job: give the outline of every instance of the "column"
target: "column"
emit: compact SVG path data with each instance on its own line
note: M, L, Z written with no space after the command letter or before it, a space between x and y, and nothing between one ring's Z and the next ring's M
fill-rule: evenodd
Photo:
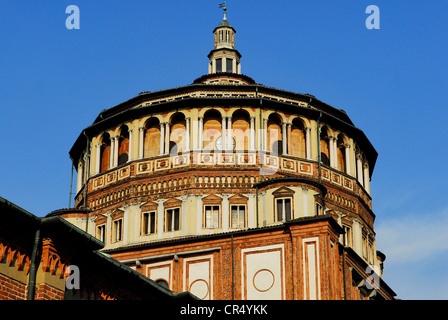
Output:
M77 187L76 191L77 193L81 190L82 186L83 178L83 164L80 160L78 163L77 178Z
M267 151L268 149L269 142L267 140L268 135L267 134L267 129L268 131L267 124L268 120L267 119L263 119L263 143L262 141L263 145L262 150Z
M286 122L283 122L282 125L282 154L287 154L287 139L286 126Z
M106 246L110 243L110 239L111 239L110 235L112 235L112 223L111 212L106 213L103 215L106 215L106 224L104 242Z
M158 208L157 212L158 216L158 222L157 227L158 237L159 239L162 238L163 232L164 211L164 204L163 206L164 201L163 199L159 199L156 201L158 204Z
M95 174L99 174L100 172L101 150L101 145L102 144L98 143L96 145L96 155L95 170Z
M333 136L329 136L329 147L330 167L334 168L335 166L334 151L333 147L334 145L333 140L334 142L334 138Z
M304 187L302 187L302 203L303 215L305 216L309 216L308 205L308 188Z
M351 170L350 157L350 146L347 142L347 144L345 144L345 157L346 167L345 169L347 174L351 174Z
M203 148L203 117L199 117L198 128L199 129L198 136L198 147L201 152Z
M143 159L144 157L144 140L145 128L143 127L139 127L139 159Z
M114 160L115 144L115 137L111 137L111 143L110 154L109 165L109 169L113 168L114 166Z
M311 160L311 141L310 143L311 128L309 127L308 126L305 130L306 148L306 158L309 160Z
M222 148L225 150L227 146L226 129L226 117L222 117Z
M170 125L169 123L165 123L165 147L164 154L169 154L170 152L169 146L170 142Z
M180 198L182 199L181 210L181 226L182 234L187 234L187 202L189 195L184 195Z
M356 155L357 163L357 178L360 184L363 185L364 185L363 180L363 173L362 168L361 155L359 154Z
M291 123L287 123L287 136L286 134L287 140L287 147L286 154L288 154L288 156L291 152L291 137L292 125Z
M232 59L232 71L230 72L235 73L237 72L237 66L236 59Z
M132 154L133 140L132 136L133 130L131 129L129 129L129 142L128 157L128 161L129 163L132 159L132 156L133 152Z
M247 218L248 226L246 227L251 228L257 227L255 226L256 216L256 211L254 206L255 202L255 194L247 194L248 200Z
M369 171L369 167L367 163L364 163L364 187L368 194L369 193L370 195L370 182Z
M227 140L226 149L230 149L232 145L231 141L232 141L232 121L230 116L228 117L227 118Z
M131 241L139 241L140 234L141 228L142 215L141 208L141 204L133 204L135 205L130 205L134 208L133 212L134 218L133 235Z
M216 59L213 59L212 62L212 73L216 73Z
M229 228L229 194L222 194L223 199L222 202L222 226L223 232L227 232Z
M196 195L196 209L197 207L196 214L196 230L197 234L201 234L202 230L202 195Z
M190 118L186 118L186 134L185 151L189 151L190 149Z
M127 233L128 225L128 219L130 206L126 206L124 212L123 216L122 229L122 240L124 245L128 243L128 231Z
M339 167L337 156L338 152L337 154L337 137L334 137L333 142L333 150L334 154L333 158L334 164L334 168L338 169L339 170L343 169Z
M353 220L353 250L358 253L358 255L362 257L362 224L357 220Z
M118 166L118 161L119 145L119 136L117 136L115 137L114 150L114 155L113 166L116 167Z
M83 184L86 184L90 176L90 172L89 171L91 170L89 158L89 154L84 154L83 157L84 162L83 163L84 170L83 179Z
M227 72L226 68L227 64L226 62L227 58L225 57L223 57L222 60L222 72Z
M255 151L255 117L250 117L250 149L251 151Z
M258 194L261 196L263 205L262 204L263 216L263 223L262 225L264 228L267 224L267 214L266 210L267 206L266 201L266 191L264 191ZM277 219L274 217L273 221L275 221Z
M164 127L165 127L164 123L160 123L160 150L159 154L161 155L165 154L164 148L165 144L164 142L165 134Z

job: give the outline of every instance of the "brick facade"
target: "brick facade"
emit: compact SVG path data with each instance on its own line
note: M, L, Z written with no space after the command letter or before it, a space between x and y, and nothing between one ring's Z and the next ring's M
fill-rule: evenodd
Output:
M0 300L26 300L27 289L26 284L20 282L16 280L4 275L0 273Z
M282 225L225 234L191 237L183 239L144 244L105 251L116 259L130 266L142 274L156 280L162 278L174 292L189 290L198 297L208 300L239 300L252 299L311 300L318 299L327 300L360 299L360 289L353 286L351 267L359 268L364 278L369 277L356 260L345 252L345 264L343 264L342 247L338 240L342 228L330 217L313 217L289 222ZM201 275L189 271L189 264L195 261L205 264ZM382 298L391 299L388 287L383 287L379 291ZM257 288L257 280L264 286L264 281L273 281L264 288ZM344 269L346 274L346 293L344 293ZM203 288L193 286L199 282L204 283ZM372 290L367 290L365 294L372 294ZM189 280L190 273L193 277L193 281Z

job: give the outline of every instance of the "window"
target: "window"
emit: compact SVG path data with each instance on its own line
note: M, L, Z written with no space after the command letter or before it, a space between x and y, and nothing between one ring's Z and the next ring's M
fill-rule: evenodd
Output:
M243 205L232 205L231 208L231 228L244 228L245 226L245 215L246 207Z
M343 225L344 234L343 237L344 237L343 244L346 246L352 246L352 235L351 228L348 226Z
M122 240L122 219L118 219L118 220L113 221L113 238L114 242L118 242Z
M318 215L322 215L323 213L323 208L321 204L316 202L315 214Z
M222 58L218 58L220 59L216 59L216 72L222 72Z
M368 253L367 251L368 256L367 258L370 263L374 262L373 261L374 255L373 244L370 240L369 238L368 245Z
M103 225L101 225L97 226L96 231L96 236L100 241L105 242L105 237L106 227L104 223Z
M291 198L285 198L281 199L277 199L276 202L277 216L277 220L280 221L290 220L292 215L291 214Z
M164 231L168 232L172 231L176 231L180 230L180 209L178 208L173 208L175 209L170 209L166 210L165 219L165 229Z
M143 213L142 220L142 234L144 235L156 233L156 213L154 212L145 212L147 213Z
M226 72L233 72L233 60L228 58L226 60Z
M367 259L367 238L364 234L362 237L362 253L364 258Z
M204 211L205 215L204 216L205 228L218 228L219 226L219 207L218 205L210 206L212 205L208 205L204 207Z

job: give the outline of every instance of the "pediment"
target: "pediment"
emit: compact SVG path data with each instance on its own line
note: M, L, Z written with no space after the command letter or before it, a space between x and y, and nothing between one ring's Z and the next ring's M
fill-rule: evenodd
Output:
M152 201L149 201L147 202L141 206L141 211L153 211L157 210L158 205L157 203Z
M203 198L203 201L212 200L217 200L221 201L222 199L222 198L216 195L210 195L208 196Z
M249 198L245 196L240 194L237 194L229 198L229 200L243 200L247 201L248 199Z
M291 189L286 187L282 187L273 192L273 195L276 196L291 195L295 193L296 192Z
M180 207L182 203L182 201L178 199L174 198L172 198L164 202L164 206L165 208L169 208Z

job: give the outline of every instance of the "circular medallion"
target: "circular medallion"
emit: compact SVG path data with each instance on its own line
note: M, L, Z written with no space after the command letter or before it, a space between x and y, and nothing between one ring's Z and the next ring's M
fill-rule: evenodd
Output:
M209 292L209 288L208 284L205 280L201 279L198 279L191 283L189 290L191 293L195 295L202 300L203 300L208 296Z
M261 292L265 292L272 288L274 284L275 280L275 276L274 275L270 270L266 269L262 269L258 271L254 274L253 280L253 284L256 290L257 290Z

